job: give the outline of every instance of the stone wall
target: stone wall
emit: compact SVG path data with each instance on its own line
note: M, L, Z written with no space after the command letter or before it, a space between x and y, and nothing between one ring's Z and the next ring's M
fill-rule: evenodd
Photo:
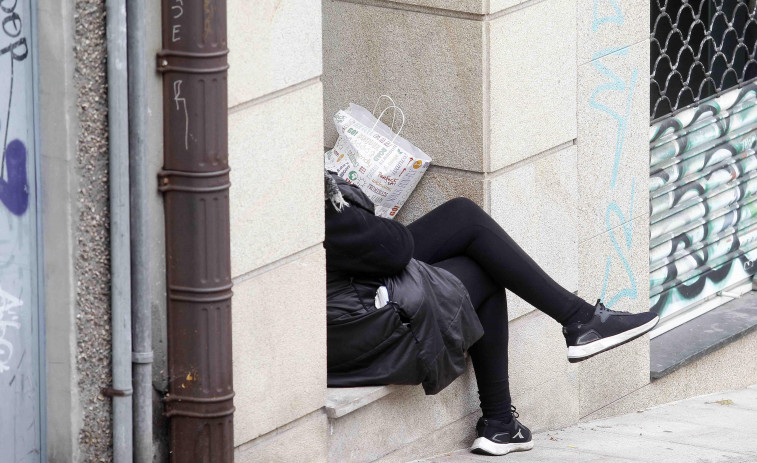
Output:
M231 173L231 228L232 274L234 278L233 336L236 462L285 462L302 460L302 449L308 449L307 461L326 461L327 420L324 411L326 380L325 260L323 246L323 155L321 61L321 11L319 2L261 0L252 5L242 0L229 0L229 142Z
M82 461L112 461L112 433L111 400L101 395L101 389L111 385L110 259L108 164L108 102L106 65L107 53L105 25L105 2L101 0L77 0L74 20L76 64L74 78L78 90L77 113L79 124L77 152L77 173L78 179L77 200L74 204L76 225L76 339L77 345L76 364L82 419L78 442Z
M47 461L55 462L88 461L110 461L112 457L111 402L99 392L111 384L110 267L108 196L108 150L105 21L105 9L103 0L67 0L60 2L38 2L39 77L42 226L44 247L46 332Z
M622 3L581 0L578 4L578 46L577 133L579 200L579 295L593 302L597 298L602 298L608 306L621 310L637 311L648 310L648 168L649 42L648 38L649 10L648 3L636 0ZM648 339L641 339L579 364L579 415L583 417L649 383L649 356Z
M77 220L73 206L77 200L77 112L79 93L74 83L74 0L38 4L38 27L40 108L41 206L44 250L46 350L46 398L48 404L57 404L47 409L47 460L53 463L80 462L79 437L82 421L78 391L75 358L77 348L75 335L77 294L74 273L74 255Z
M263 1L253 15L240 0L229 0L231 204L232 268L235 283L234 312L235 435L236 457L240 462L301 460L300 448L308 448L310 461L327 460L327 422L322 410L325 388L325 298L321 185L322 147L331 147L336 139L332 115L352 102L371 108L379 94L391 94L409 117L402 133L432 157L434 163L397 219L406 224L456 195L471 198L493 216L552 277L591 303L599 298L614 309L640 311L648 309L648 120L649 8L643 1L543 0L325 0L321 2ZM722 364L721 355L683 369L676 377L693 379L698 384L679 388L673 379L650 384L648 339L643 338L580 364L568 364L559 325L508 291L508 314L511 322L510 371L513 398L527 424L536 430L557 427L727 385L724 372L706 384L707 371ZM380 461L406 461L470 435L475 388L469 371L449 391L460 392L448 404L443 393L431 401L406 388L330 424L332 433L367 432L389 424L413 425L413 419L402 418L418 406L429 416L425 428L412 428L412 442ZM361 462L376 458L383 450L353 447L332 452ZM402 404L408 408L392 414L392 404ZM369 421L370 416L390 418Z
M638 1L620 3L588 0L495 1L399 0L324 0L324 126L326 146L332 145L337 137L330 117L351 102L371 108L380 93L393 96L408 118L402 133L433 158L432 166L397 218L406 224L449 198L467 196L489 212L553 278L591 303L601 297L608 305L622 310L643 311L648 305L647 133L648 123L648 5ZM565 345L558 324L508 291L508 309L511 322L510 369L513 399L529 425L537 429L570 424L649 382L648 341L644 338L600 357L572 366L565 358Z

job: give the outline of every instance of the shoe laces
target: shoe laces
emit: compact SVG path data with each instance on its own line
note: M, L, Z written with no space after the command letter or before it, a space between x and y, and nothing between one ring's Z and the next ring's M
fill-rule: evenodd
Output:
M628 313L626 312L614 310L607 308L598 298L597 303L598 307L599 305L599 311L602 312L607 312L611 314L615 314Z

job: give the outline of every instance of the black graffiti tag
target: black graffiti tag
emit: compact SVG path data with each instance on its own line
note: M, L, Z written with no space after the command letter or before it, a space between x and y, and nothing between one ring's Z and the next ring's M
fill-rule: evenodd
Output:
M11 59L14 61L22 61L26 59L28 55L28 49L25 37L24 37L8 45L0 50L0 56L10 53ZM19 48L21 50L19 53Z
M0 49L0 56L10 53L12 61L22 61L26 59L28 55L28 47L25 37L20 37L23 30L23 24L20 15L15 11L18 4L18 0L13 0L12 6L7 5L11 2L0 0L0 10L4 15L1 24L2 31L7 38L12 39L10 44Z

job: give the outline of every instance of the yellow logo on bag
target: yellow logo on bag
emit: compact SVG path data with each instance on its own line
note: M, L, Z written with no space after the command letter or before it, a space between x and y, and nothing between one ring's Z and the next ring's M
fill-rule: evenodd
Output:
M421 167L423 163L422 160L417 160L413 165L413 169L417 169Z

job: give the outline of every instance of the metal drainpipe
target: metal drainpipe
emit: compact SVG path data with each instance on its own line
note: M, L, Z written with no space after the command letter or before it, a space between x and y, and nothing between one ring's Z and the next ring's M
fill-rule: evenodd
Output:
M163 49L158 55L158 70L163 73L164 135L164 166L159 175L159 190L164 193L166 239L168 351L168 393L165 398L165 413L169 420L171 462L233 462L233 404L231 340L231 293L227 103L226 0L209 0L190 2L179 0L162 0Z
M153 353L151 339L152 333L150 299L150 276L148 192L149 184L146 139L147 131L146 70L146 17L144 0L127 0L128 95L129 101L129 142L130 160L129 167L131 218L131 261L132 339L133 425L134 463L149 463L153 461L152 371Z
M112 340L112 387L102 392L112 397L113 459L115 463L132 463L131 314L130 259L128 118L128 101L125 0L106 0L107 81L108 85L109 183L111 302Z

